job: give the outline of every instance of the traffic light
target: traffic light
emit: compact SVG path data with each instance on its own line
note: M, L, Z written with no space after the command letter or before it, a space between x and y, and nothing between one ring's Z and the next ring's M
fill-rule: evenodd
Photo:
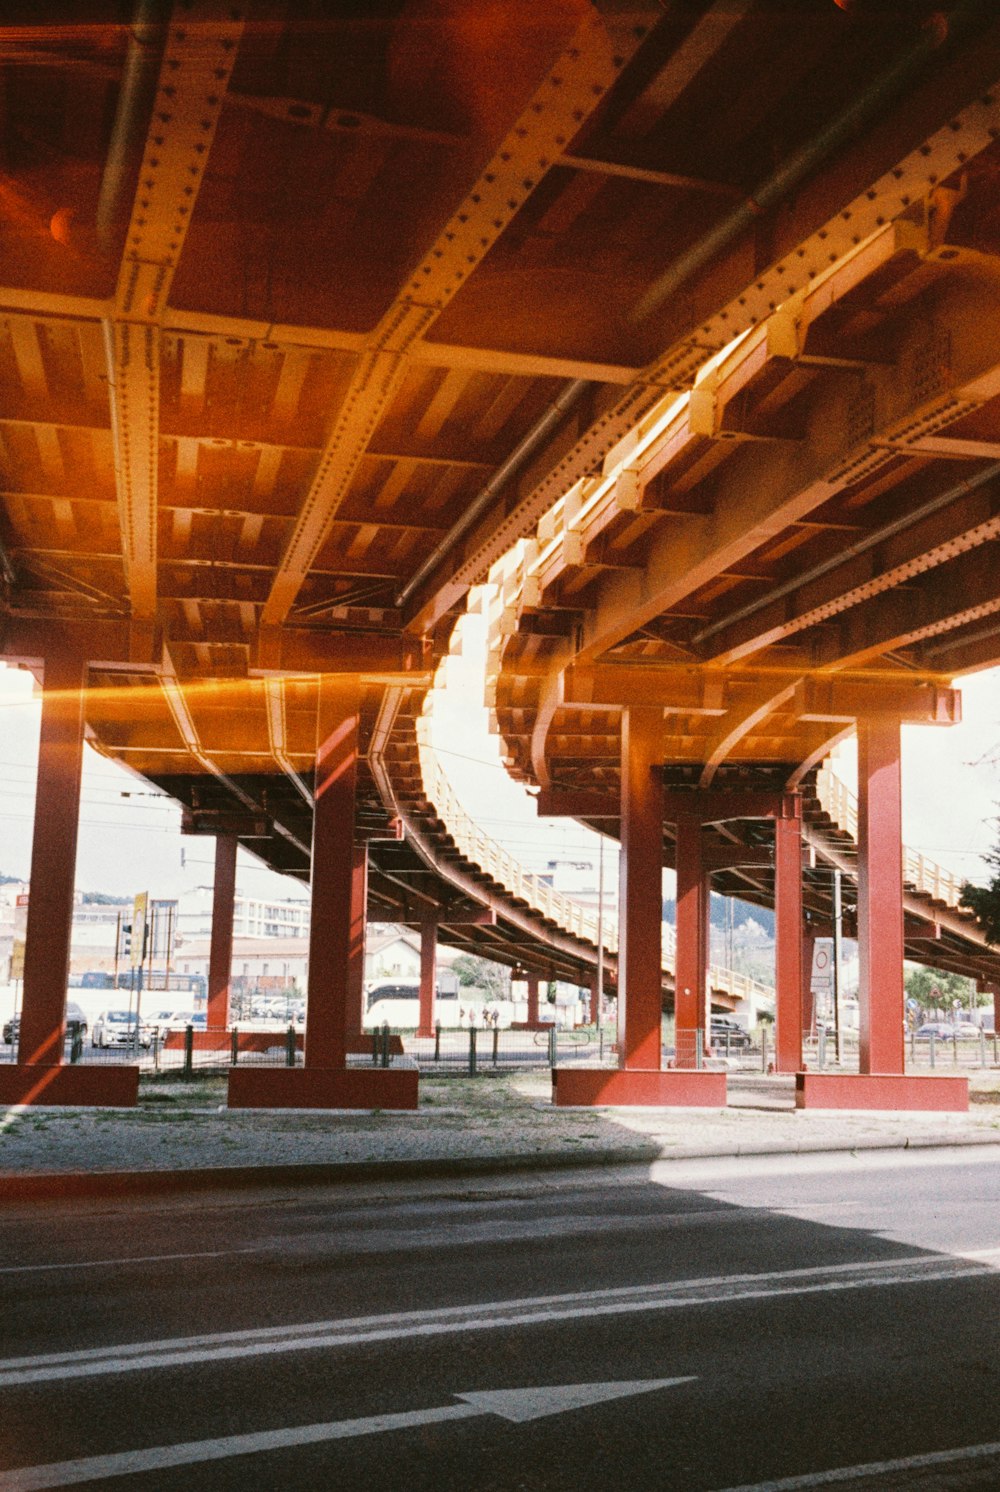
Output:
M120 928L119 941L119 956L122 958L129 958L131 951L132 923L122 923Z

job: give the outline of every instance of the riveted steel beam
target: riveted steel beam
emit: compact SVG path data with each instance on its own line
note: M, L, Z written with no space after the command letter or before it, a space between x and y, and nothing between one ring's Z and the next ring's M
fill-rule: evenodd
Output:
M355 471L384 412L403 379L411 353L555 163L562 145L575 136L625 64L630 48L615 45L601 18L593 15L582 23L515 124L421 261L415 267L368 340L334 423L314 480L288 540L262 617L267 626L279 625L286 618L348 490ZM639 37L632 35L631 49L639 45Z
M193 0L175 8L168 26L161 68L112 310L103 322L107 359L120 529L130 604L134 617L153 618L157 608L157 502L162 318L201 183L243 27L238 11L215 0Z
M819 624L942 565L963 553L1000 537L1000 465L990 466L971 479L940 488L942 473L936 468L916 488L914 499L900 518L860 536L827 560L730 617L724 617L703 630L702 635L712 646L702 648L700 657L715 664L731 664L814 625ZM934 494L921 502L921 489Z
M1000 615L1000 582L995 543L958 556L925 582L915 581L905 588L878 596L865 606L843 616L836 641L828 640L818 651L829 649L829 660L836 669L859 667L888 651L898 650Z
M722 573L734 571L767 538L810 514L841 491L892 462L907 433L945 425L987 403L1000 390L1000 313L993 288L959 283L941 289L932 316L914 315L902 339L894 366L874 371L869 379L868 414L861 425L857 418L858 390L840 378L814 398L807 417L808 439L802 449L757 445L740 453L740 460L728 462L715 484L713 511L663 526L649 538L644 576L604 574L595 581L595 601L584 615L579 661L591 661Z
M823 171L773 223L771 263L762 267L749 247L737 247L705 277L706 289L677 296L670 316L675 332L662 355L642 370L624 392L609 390L599 402L590 421L569 449L561 439L554 459L532 487L501 512L488 514L464 540L447 577L439 577L435 595L427 592L414 612L414 625L428 626L457 602L465 588L479 582L515 539L523 536L574 483L593 473L668 390L690 388L701 365L740 334L766 320L776 309L857 250L908 207L924 199L941 182L990 145L1000 125L1000 105L990 48L984 47L971 67L968 55L930 86L917 89L891 128L877 127L848 152L828 181ZM899 141L908 138L914 143L900 156ZM720 281L730 288L720 295Z

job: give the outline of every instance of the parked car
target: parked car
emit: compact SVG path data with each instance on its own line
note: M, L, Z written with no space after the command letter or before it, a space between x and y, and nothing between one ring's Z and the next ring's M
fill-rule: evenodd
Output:
M953 1029L948 1023L931 1021L923 1024L914 1032L916 1040L928 1040L933 1036L936 1040L950 1039L953 1033Z
M203 1012L181 1011L170 1012L170 1019L166 1022L158 1022L154 1020L153 1024L159 1024L161 1030L183 1030L189 1025L196 1030L205 1030L207 1026L207 1014Z
M70 1034L70 1027L74 1022L78 1028L78 1033L81 1038L85 1038L88 1031L88 1022L85 1013L80 1005L69 1000L66 1005L65 1016L67 1028L67 1034Z
M749 1033L735 1018L722 1016L712 1016L710 1023L710 1043L721 1050L746 1048L752 1046L752 1039Z
M950 1033L956 1035L960 1038L977 1038L980 1033L980 1027L973 1022L960 1020L951 1024Z
M183 1030L188 1023L197 1024L192 1019L191 1014L185 1011L171 1008L159 1010L143 1016L143 1020L153 1028L161 1033L174 1030Z
M93 1046L99 1048L121 1045L138 1045L149 1048L153 1037L151 1029L144 1019L138 1021L134 1011L115 1009L101 1012L94 1023L91 1040Z
M66 1020L66 1034L68 1039L73 1035L72 1027L75 1022L78 1029L78 1033L81 1038L86 1037L88 1026L87 1018L79 1004L69 1001L66 1006L65 1016ZM19 1035L20 1015L16 1014L6 1021L2 1029L2 1041L6 1044L14 1044L18 1041Z

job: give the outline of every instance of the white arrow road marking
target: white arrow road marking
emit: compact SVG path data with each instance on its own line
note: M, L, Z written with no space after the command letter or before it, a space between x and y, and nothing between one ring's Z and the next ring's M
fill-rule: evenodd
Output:
M356 1318L338 1319L133 1343L0 1360L0 1388L287 1352L333 1348L492 1329L515 1329L570 1320L789 1296L940 1281L950 1282L993 1274L988 1263L930 1256L677 1281Z
M725 1492L807 1492L812 1489L853 1481L857 1479L883 1476L970 1461L979 1461L1000 1458L1000 1442L967 1447L839 1468L725 1489Z
M176 1444L15 1469L0 1472L4 1492L32 1492L114 1477L391 1431L492 1414L517 1423L694 1381L690 1376L660 1379L547 1386L509 1390L477 1391L454 1395L463 1402L454 1405Z

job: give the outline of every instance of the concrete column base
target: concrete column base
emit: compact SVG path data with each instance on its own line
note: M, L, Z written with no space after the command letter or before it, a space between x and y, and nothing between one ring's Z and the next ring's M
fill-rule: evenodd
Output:
M726 1075L725 1071L640 1069L636 1068L603 1069L574 1067L553 1070L553 1102L558 1106L684 1106L725 1107L727 1100Z
M138 1095L139 1068L133 1065L63 1064L54 1065L4 1064L0 1066L0 1105L36 1106L55 1105L62 1106L135 1107Z
M968 1078L961 1076L890 1074L835 1074L808 1071L796 1073L795 1108L965 1112L969 1109Z
M233 1108L287 1108L415 1110L418 1105L419 1076L416 1069L353 1068L349 1069L305 1068L237 1068L230 1069L228 1084L228 1107Z

